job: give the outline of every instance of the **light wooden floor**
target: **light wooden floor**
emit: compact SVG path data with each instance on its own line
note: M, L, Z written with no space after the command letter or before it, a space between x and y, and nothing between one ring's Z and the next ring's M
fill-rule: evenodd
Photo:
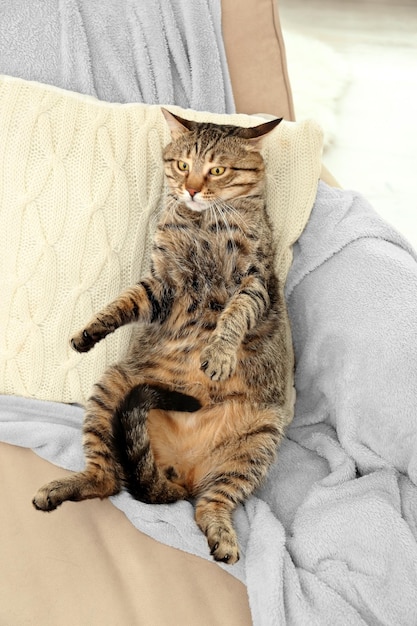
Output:
M371 202L376 210L406 236L417 251L417 0L278 0L282 27L320 40L332 46L348 63L351 79L346 92L339 103L338 121L335 139L325 156L325 163L343 186L361 191Z

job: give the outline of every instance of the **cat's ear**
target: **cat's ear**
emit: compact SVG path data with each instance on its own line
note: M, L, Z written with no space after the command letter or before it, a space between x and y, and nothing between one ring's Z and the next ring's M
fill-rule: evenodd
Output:
M170 112L161 106L161 110L167 122L173 139L177 139L181 135L194 129L197 123L184 119Z
M262 148L263 142L267 135L275 129L279 125L283 118L277 118L272 120L254 127L246 128L241 129L241 136L248 140L249 147L253 150L259 150Z

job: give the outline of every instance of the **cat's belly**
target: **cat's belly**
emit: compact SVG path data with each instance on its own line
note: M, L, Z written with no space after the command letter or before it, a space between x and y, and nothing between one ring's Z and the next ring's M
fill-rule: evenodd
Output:
M192 497L198 494L199 488L210 473L217 470L221 458L226 458L239 448L239 441L244 434L266 421L270 422L276 418L273 408L262 408L243 402L230 401L206 407L192 414L158 410L151 410L148 417L148 428L152 449L158 466L165 470L170 479L184 486Z

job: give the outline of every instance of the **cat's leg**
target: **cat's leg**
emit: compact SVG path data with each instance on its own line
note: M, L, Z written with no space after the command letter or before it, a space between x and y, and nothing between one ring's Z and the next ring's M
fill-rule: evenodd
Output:
M83 329L78 332L71 338L70 342L73 349L79 352L87 352L98 342L118 328L126 324L138 321L151 323L164 318L168 313L172 304L173 295L168 288L152 277L143 280L136 285L129 288L92 318Z
M234 373L237 363L237 352L246 333L255 327L269 305L270 299L265 283L261 276L249 273L242 281L240 289L230 300L221 314L216 327L207 345L201 353L200 358L201 368L209 378L215 381L222 381L227 379Z
M210 549L210 553L216 561L221 561L225 563L232 564L236 563L240 558L238 541L236 532L233 526L232 515L237 503L218 502L210 496L202 495L196 503L196 509L195 518L199 527L206 536L208 544Z
M83 426L83 442L86 465L85 469L62 479L53 481L40 488L33 499L34 508L46 511L52 511L63 502L67 500L77 501L95 497L104 498L119 492L121 488L122 471L114 455L112 425L112 417L118 405L135 383L127 374L121 365L116 365L109 368L104 374L101 379L93 388L93 392L87 402Z
M38 509L50 512L66 500L77 501L96 497L103 498L116 494L124 485L135 498L147 502L171 502L185 498L187 494L184 488L171 482L156 465L149 439L147 427L147 417L150 409L155 408L187 412L197 411L201 405L195 398L154 385L145 384L144 378L128 374L132 367L120 364L109 368L99 382L94 386L93 393L87 403L83 429L83 441L86 464L85 470L46 484L36 494L32 504Z
M227 438L210 450L207 460L201 464L199 482L196 486L195 517L198 525L206 536L213 559L230 564L236 563L239 559L239 548L236 532L233 526L232 515L236 507L247 499L263 481L271 464L275 458L277 447L282 438L285 424L285 415L280 408L274 407L260 410L255 407L239 407L239 429L247 421L241 418L244 412L250 419L250 426L238 436Z

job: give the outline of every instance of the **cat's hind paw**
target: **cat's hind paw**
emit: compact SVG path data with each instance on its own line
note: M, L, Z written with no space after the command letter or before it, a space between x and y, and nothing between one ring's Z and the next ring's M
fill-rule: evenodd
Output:
M66 499L64 484L62 481L52 481L39 489L32 501L33 504L36 509L48 512L55 510Z
M215 528L211 527L207 532L207 538L211 554L215 560L226 563L230 565L234 564L240 559L238 544L236 534L232 528L220 527Z

